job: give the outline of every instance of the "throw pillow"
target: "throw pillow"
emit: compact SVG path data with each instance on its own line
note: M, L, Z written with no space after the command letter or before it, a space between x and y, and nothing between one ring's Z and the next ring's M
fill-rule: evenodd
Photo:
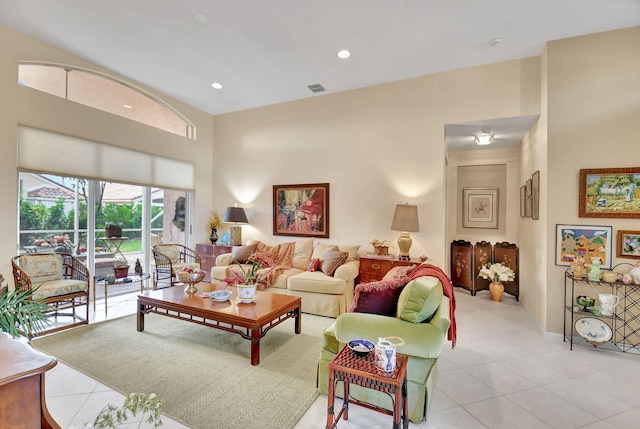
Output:
M307 271L312 272L313 272L317 271L320 265L320 259L318 258L312 258L309 262L307 266Z
M395 317L396 313L398 298L408 281L408 277L367 283L361 283L356 286L354 293L354 298L351 306L348 312L356 312L377 314L391 317Z
M330 251L324 254L324 258L322 261L321 269L324 274L328 276L333 276L337 268L346 262L348 256L347 252L334 251Z
M338 246L334 245L330 245L322 243L318 243L314 249L311 257L313 258L324 259L324 255L329 251L336 251L338 250Z
M360 247L360 245L339 245L337 250L348 252L348 256L347 261L353 261L358 259L359 258L359 254L358 254Z
M308 264L312 256L313 250L314 238L307 239L303 239L296 241L291 267L295 268L303 270L307 268L307 264Z
M398 299L397 310L397 317L412 323L420 323L430 318L438 308L441 302L443 295L443 289L438 279L434 277L423 276L415 279L408 283L402 291Z
M411 271L417 267L417 265L411 265L407 266L398 266L394 267L386 273L382 280L391 280L399 278L404 278L408 277Z
M238 246L234 246L232 249L232 261L240 263L246 263L249 258L253 253L256 250L257 244L250 244L252 245Z

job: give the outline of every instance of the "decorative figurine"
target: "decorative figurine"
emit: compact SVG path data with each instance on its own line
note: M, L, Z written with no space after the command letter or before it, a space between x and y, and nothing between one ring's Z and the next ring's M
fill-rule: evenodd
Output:
M136 261L134 270L136 274L137 275L141 277L143 273L143 271L139 258L137 258Z
M601 258L597 257L591 257L591 266L588 273L588 277L589 281L599 282L600 280L601 273L600 268L601 262Z

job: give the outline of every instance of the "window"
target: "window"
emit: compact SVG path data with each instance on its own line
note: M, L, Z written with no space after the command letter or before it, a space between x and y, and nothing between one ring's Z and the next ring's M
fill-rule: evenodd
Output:
M27 63L20 63L18 71L19 84L97 109L123 117L188 138L195 138L195 127L176 111L152 95L120 80L98 72L66 66L51 64Z

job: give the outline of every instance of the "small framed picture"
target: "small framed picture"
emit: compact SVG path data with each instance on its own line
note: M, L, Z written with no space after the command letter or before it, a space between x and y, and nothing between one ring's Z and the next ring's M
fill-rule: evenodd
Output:
M611 269L612 265L612 245L613 239L611 226L589 225L574 225L556 224L556 265L569 266L579 258L583 258L586 264L590 264L593 257L597 257L601 259L601 267L605 269Z
M468 228L487 228L494 229L498 228L498 194L499 190L496 188L465 188L463 191L463 227Z
M531 196L532 202L532 219L539 219L540 199L540 171L538 170L532 174L532 192Z
M531 218L533 213L532 208L533 199L532 196L532 180L528 179L525 186L526 188L525 195L525 217L529 217Z
M622 230L618 230L616 244L616 257L627 258L640 259L640 231Z
M526 188L524 185L520 187L520 217L526 217Z

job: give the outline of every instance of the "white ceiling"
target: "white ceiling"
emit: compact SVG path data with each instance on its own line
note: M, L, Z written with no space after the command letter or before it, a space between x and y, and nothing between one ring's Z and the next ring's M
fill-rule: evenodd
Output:
M320 83L328 94L449 70L540 55L546 41L640 25L640 0L268 0L55 0L0 0L0 22L210 113L219 114L316 96L306 86ZM338 59L336 53L343 48L351 50L353 56L346 60ZM499 46L491 47L489 43L494 37L503 40ZM213 81L223 83L222 91L211 88ZM206 16L206 23L196 21L197 14Z

